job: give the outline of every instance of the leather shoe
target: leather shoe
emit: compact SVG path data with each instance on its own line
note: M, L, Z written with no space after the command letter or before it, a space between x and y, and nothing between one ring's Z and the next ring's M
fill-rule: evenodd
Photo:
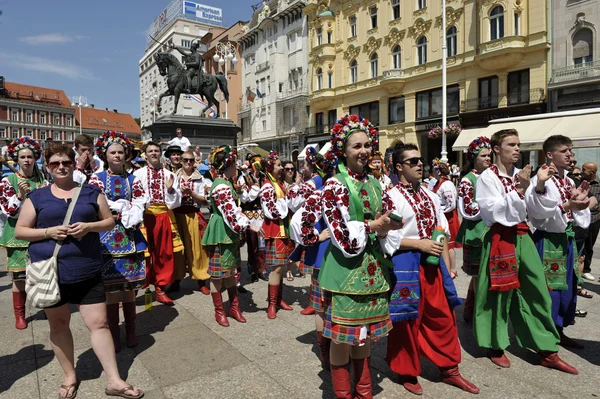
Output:
M576 309L575 313L575 317L586 317L588 313L589 312L580 309Z
M581 275L582 278L589 281L595 281L595 278L591 273L587 272Z
M174 305L174 301L168 297L166 293L159 287L155 287L156 300L161 303L169 306L173 306Z
M480 392L479 388L463 377L460 372L457 366L450 368L440 368L441 373L442 381L443 382L449 385L455 386L466 392L475 394L479 394Z
M505 368L509 368L511 364L510 365L510 361L508 358L505 354L503 350L499 350L489 349L488 354L488 356L493 363L500 367Z
M567 347L577 349L584 349L584 345L572 339L567 336L561 331L559 331L560 338L560 342L559 344L564 347Z
M302 315L312 315L316 313L316 309L313 307L309 305L307 308L303 309L300 313Z
M417 377L403 375L399 375L400 378L400 382L406 390L416 395L422 395L423 391L422 387L418 381Z
M539 354L541 359L541 365L548 368L552 368L566 373L577 375L579 374L577 369L567 363L560 358L556 352L548 354L549 353L544 353L540 352Z

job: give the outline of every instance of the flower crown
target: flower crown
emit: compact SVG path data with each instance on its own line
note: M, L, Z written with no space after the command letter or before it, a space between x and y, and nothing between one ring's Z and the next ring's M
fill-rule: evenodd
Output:
M491 146L490 139L484 136L480 136L472 141L469 145L467 152L469 156L473 160L478 154L481 150L486 149L491 150Z
M274 167L277 160L279 160L278 152L275 150L271 150L267 158L267 170L268 172L272 172Z
M99 157L103 157L108 148L112 144L118 144L123 145L126 157L132 150L133 146L131 140L127 137L125 133L114 131L106 131L96 140L95 149L96 153Z
M378 146L378 131L368 120L358 115L346 115L335 124L331 130L331 137L330 139L333 151L336 156L340 157L344 155L344 147L347 140L351 133L358 130L365 132L375 148Z
M220 174L224 172L227 168L236 162L237 156L235 147L225 146L221 146L215 150L212 154L211 163L214 169ZM224 160L218 165L215 161L216 155L221 152L225 152L225 156Z
M315 148L311 146L312 147L307 147L305 160L307 164L311 167L315 165L316 161L316 157L318 153Z
M330 148L325 154L324 157L323 166L323 170L326 174L331 175L335 172L338 162L338 158Z
M30 137L25 136L17 139L13 140L8 147L8 155L14 162L18 162L18 152L24 149L28 149L32 151L35 158L37 161L41 156L41 147L38 141Z
M433 169L434 168L435 168L439 169L440 163L441 165L441 160L438 158L434 158L432 162Z

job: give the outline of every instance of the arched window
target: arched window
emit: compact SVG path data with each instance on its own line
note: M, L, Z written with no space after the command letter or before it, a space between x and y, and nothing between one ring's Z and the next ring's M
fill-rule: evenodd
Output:
M333 74L334 73L330 72L328 74L328 88L330 88L330 90L333 86Z
M457 31L456 27L453 26L448 29L446 34L447 48L447 55L451 57L456 56L457 52Z
M376 78L378 75L378 57L377 53L373 53L370 58L370 62L371 78Z
M490 15L490 40L494 40L499 39L504 37L504 10L502 6L496 6L491 10Z
M418 65L422 65L427 63L427 39L424 35L418 39L417 44L417 51Z
M352 60L350 64L350 82L352 83L356 83L358 79L358 71L357 62L356 60Z
M585 28L577 31L573 36L572 42L573 50L573 63L576 65L594 61L593 60L593 32L589 29Z
M317 90L319 90L323 88L323 78L322 69L320 68L318 68L316 72L317 80Z
M401 69L401 49L400 45L396 45L392 50L392 64L394 69Z

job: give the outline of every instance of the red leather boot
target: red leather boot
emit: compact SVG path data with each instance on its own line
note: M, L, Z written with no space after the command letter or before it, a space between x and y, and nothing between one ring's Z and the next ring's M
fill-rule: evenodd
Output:
M221 292L217 292L215 293L211 293L212 298L215 310L215 319L219 325L224 327L228 327L229 323L226 316L225 310L223 305L222 296Z
M571 374L578 375L578 370L561 359L556 352L552 353L543 352L539 352L540 357L542 366L558 370L567 373Z
M330 353L331 339L324 337L321 331L317 331L317 339L318 345L320 352L322 364L324 369L330 370Z
M312 315L316 313L316 309L309 304L309 305L299 313L302 315ZM312 290L313 288L312 283L309 288L309 299L311 295L312 297Z
M156 300L159 302L169 306L173 306L174 305L174 301L170 299L162 288L158 286L155 286L155 288Z
M136 307L135 302L127 302L123 304L123 312L125 321L126 333L126 343L128 348L132 348L138 346L138 341L136 333Z
M488 349L488 356L492 362L500 367L505 368L509 368L510 366L510 361L508 358L505 354L503 350Z
M423 391L422 387L418 381L418 378L413 376L403 375L399 375L401 385L408 391L416 395L422 395Z
M268 304L267 315L269 319L274 319L276 318L278 298L279 292L279 285L274 285L268 284Z
M294 309L284 301L282 297L283 283L281 280L279 287L278 285L278 297L277 304L282 310L291 311Z
M199 280L197 281L199 288L200 292L205 295L210 295L210 291L206 284L207 284L207 280Z
M25 317L26 293L20 291L16 292L12 291L13 301L13 307L15 319L15 328L21 330L27 328L27 323Z
M238 287L235 286L227 288L230 304L230 316L236 320L241 323L246 323L246 320L242 314L239 305L239 299L237 293L237 288Z
M355 386L355 392L354 399L373 399L372 389L372 385L370 369L370 357L363 359L352 359L353 377L354 382Z
M106 305L107 311L107 318L109 329L111 333L116 353L121 352L120 336L119 321L120 323L119 314L119 302L114 304L110 304Z
M333 390L335 395L335 399L352 399L351 390L352 390L351 386L349 364L343 366L339 366L331 365L331 371Z
M464 391L475 394L477 394L481 391L476 386L462 376L460 373L458 366L448 368L440 368L441 373L442 381L447 384L458 387Z

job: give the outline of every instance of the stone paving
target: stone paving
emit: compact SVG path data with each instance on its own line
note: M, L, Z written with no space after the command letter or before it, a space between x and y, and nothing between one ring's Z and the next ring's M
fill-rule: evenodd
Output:
M292 283L286 282L284 297L295 307L293 312L279 311L277 320L268 320L266 316L267 283L262 281L247 285L249 293L240 295L243 310L248 322L242 325L230 318L230 328L220 327L214 320L211 298L199 293L193 281L185 280L180 294L175 296L176 306L166 307L155 302L152 311L145 311L142 294L137 298L139 346L134 349L125 349L117 356L121 375L131 383L144 389L148 399L165 398L245 398L249 399L280 398L292 399L333 398L329 374L321 370L316 344L313 316L300 316L299 310L307 304L309 278L296 278ZM586 344L586 349L578 351L561 350L561 356L580 370L578 377L539 367L537 355L514 344L507 350L513 366L509 369L499 369L485 357L485 351L476 347L470 327L462 321L462 306L456 310L463 352L462 373L481 388L480 398L582 398L597 397L600 391L597 378L600 371L600 335L598 327L600 319L600 285L588 282L585 287L596 295L591 299L579 298L579 307L590 312L586 318L578 319L576 325L567 329L568 334ZM14 329L9 278L3 273L0 278L0 333L3 343L0 347L0 398L20 399L55 398L63 375L50 347L48 322L35 309L28 315L29 327L22 331ZM104 398L104 379L99 363L90 346L89 334L75 308L71 323L75 344L76 369L81 382L78 398ZM384 341L373 346L372 367L374 397L378 399L407 398L413 396L400 386L384 361L385 345ZM421 383L427 398L466 398L472 396L440 382L436 368L424 359ZM462 274L455 280L459 293L464 296L468 283L466 276ZM593 269L599 270L598 259Z

